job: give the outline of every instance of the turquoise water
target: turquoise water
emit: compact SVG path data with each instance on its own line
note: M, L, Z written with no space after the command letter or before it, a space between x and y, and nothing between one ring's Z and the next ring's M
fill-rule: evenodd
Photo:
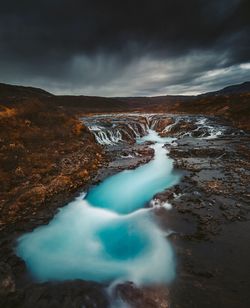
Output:
M146 202L150 201L156 193L160 192L178 182L178 176L172 172L173 166L172 160L166 156L166 151L163 147L162 143L158 143L151 146L155 151L155 158L147 164L140 167L134 170L126 170L108 178L104 182L90 190L87 196L87 201L91 204L95 206L108 209L116 212L122 214L130 213L144 206Z
M149 135L137 141L139 142L152 141L158 142L151 146L155 149L155 156L153 160L146 164L133 170L124 171L108 178L99 185L90 190L87 196L82 195L62 209L52 220L48 225L37 228L32 232L26 234L19 238L17 248L17 254L23 259L34 278L39 281L77 279L92 280L101 282L130 281L143 285L170 281L174 278L175 270L174 254L171 246L166 238L166 234L159 227L155 221L153 211L148 208L143 208L153 197L157 193L177 183L179 178L173 171L173 162L166 154L166 149L162 148L164 143L172 140L168 138L160 138L154 131L149 131Z

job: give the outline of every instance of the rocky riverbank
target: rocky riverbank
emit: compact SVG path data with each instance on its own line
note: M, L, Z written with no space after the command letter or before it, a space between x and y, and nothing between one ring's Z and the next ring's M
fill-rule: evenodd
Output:
M165 230L174 230L170 237L177 253L177 280L168 287L160 286L140 289L133 284L123 284L118 286L117 291L119 297L128 302L133 307L248 307L250 299L248 290L250 278L248 269L248 262L250 251L246 245L250 227L249 221L250 215L249 198L250 162L250 137L248 133L231 126L229 122L216 117L163 115L148 115L148 126L156 130L161 136L174 136L178 139L169 147L170 155L175 161L175 168L183 173L182 182L155 197L155 211L160 223ZM159 205L169 203L174 207L169 211Z
M82 122L56 107L50 106L34 100L17 104L13 107L2 105L0 113L0 162L2 167L0 177L1 181L0 185L1 189L0 208L1 212L0 235L0 307L31 307L38 306L43 307L57 304L61 307L61 299L65 296L64 302L79 303L78 294L95 294L98 288L103 293L102 288L96 284L89 285L83 282L67 283L63 286L46 284L38 285L33 283L26 270L25 265L14 253L15 240L19 235L40 225L45 224L53 217L59 207L71 200L78 191L95 181L99 169L108 163L108 159L102 147L96 143L94 137ZM48 297L52 299L46 301Z
M250 300L249 291L250 273L248 269L250 250L247 244L247 236L250 231L249 183L250 177L250 136L246 134L241 136L233 135L233 128L230 136L221 136L215 139L208 139L188 137L178 139L175 146L171 148L170 155L175 161L176 168L185 172L180 184L157 196L160 200L171 203L173 207L172 211L166 213L163 209L159 211L158 216L163 226L169 227L175 232L170 236L176 250L178 262L178 273L176 281L170 288L170 299L172 307L248 307Z

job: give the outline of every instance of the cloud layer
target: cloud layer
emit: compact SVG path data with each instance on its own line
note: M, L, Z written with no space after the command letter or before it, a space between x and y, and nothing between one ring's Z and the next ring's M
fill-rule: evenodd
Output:
M81 94L115 96L174 94L193 94L217 89L232 83L242 82L250 79L250 46L249 42L250 24L250 6L248 0L188 0L122 1L84 1L76 0L72 2L63 0L25 1L13 0L2 4L0 15L0 81L5 82L38 86L56 93Z

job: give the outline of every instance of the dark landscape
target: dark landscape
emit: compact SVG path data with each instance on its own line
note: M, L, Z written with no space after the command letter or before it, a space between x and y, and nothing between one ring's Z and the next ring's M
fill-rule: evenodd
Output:
M250 308L250 43L250 0L122 0L44 0L28 1L12 0L1 2L0 17L0 308Z
M218 92L189 97L111 98L92 97L56 96L39 89L1 84L0 88L1 196L1 225L0 282L1 286L0 307L105 307L111 304L105 290L106 285L87 281L76 281L37 283L33 280L24 263L15 253L16 239L22 234L50 221L57 211L81 192L85 191L108 176L124 169L134 168L151 160L154 154L148 145L135 145L136 134L145 135L145 125L151 127L162 136L172 136L178 139L169 146L170 155L174 160L175 170L183 173L180 183L156 195L157 201L170 203L174 207L170 212L161 207L155 207L154 212L162 228L174 230L172 234L168 236L174 248L177 260L177 277L171 285L141 288L129 281L117 285L114 296L133 307L249 307L249 289L250 283L248 234L250 230L249 219L249 170L250 145L249 140L250 82L234 87L230 87ZM122 141L100 144L95 137L99 135L91 127L98 124L108 136L117 129L122 132Z

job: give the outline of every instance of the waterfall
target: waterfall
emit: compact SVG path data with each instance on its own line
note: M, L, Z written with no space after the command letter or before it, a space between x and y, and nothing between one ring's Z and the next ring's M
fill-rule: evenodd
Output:
M118 143L122 141L122 135L119 129L111 129L98 126L89 126L89 128L93 133L98 143L104 145L113 145Z
M135 143L140 138L146 135L150 129L155 130L163 136L173 135L180 138L191 137L207 139L218 138L219 136L233 133L224 126L214 122L213 118L200 116L190 116L180 115L160 114L108 114L104 115L99 115L81 118L83 121L94 135L98 143L105 146L110 145L117 145L121 143ZM243 133L237 132L238 134Z
M147 133L148 129L148 125L147 125L143 123L130 123L132 124L128 124L128 128L130 128L134 134L135 137L138 138L142 137L143 136Z
M91 118L91 123L88 118L83 118L84 123L88 126L89 130L93 133L95 137L97 142L102 145L116 145L120 143L125 142L134 143L137 139L142 137L146 135L149 127L147 119L145 117L129 116L129 120L127 117L118 116L114 119L105 115L103 116L96 116Z

